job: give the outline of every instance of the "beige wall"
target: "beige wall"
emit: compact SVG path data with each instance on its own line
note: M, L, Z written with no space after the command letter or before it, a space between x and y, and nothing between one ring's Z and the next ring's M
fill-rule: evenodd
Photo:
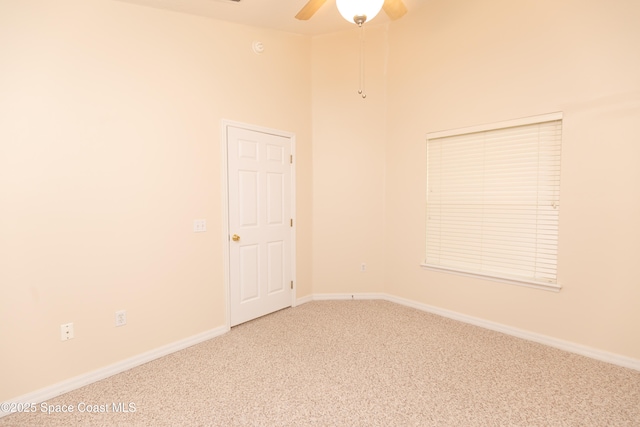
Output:
M224 325L225 317L222 216L220 123L223 118L294 132L297 137L297 259L298 297L311 293L311 58L309 37L252 28L109 0L0 0L0 357L0 402ZM60 342L60 323L74 322L76 339ZM129 322L124 328L114 328L114 312L126 308ZM192 233L192 220L207 218L207 233ZM260 56L250 50L253 39L263 41L266 51Z
M640 278L635 267L640 251L640 173L636 163L640 155L640 55L636 45L640 37L635 20L640 13L637 1L593 2L431 0L390 26L370 26L367 31L367 100L358 97L358 34L357 30L311 38L231 24L107 0L0 0L0 346L0 400L15 397L223 325L224 311L220 120L225 118L294 132L297 136L297 296L381 292L630 357L640 359ZM425 133L433 131L499 121L555 111L565 112L564 128L559 273L563 291L555 293L425 271L418 267L424 256ZM74 321L77 339L62 343L59 339L59 324ZM125 308L130 320L125 328L113 328L114 310ZM208 233L194 234L190 229L194 218L207 218ZM249 44L257 38L267 46L263 56L252 54Z
M317 294L382 292L384 273L384 165L386 126L385 118L386 88L387 26L376 26L367 28L365 36L365 100L358 94L360 62L360 35L358 29L313 38L312 80L313 148L313 292ZM366 263L366 272L361 272L361 263Z
M386 272L385 289L388 293L431 305L640 360L640 274L637 267L640 253L640 54L639 2L633 0L610 2L512 0L473 1L459 0L434 0L390 27L388 137L386 153ZM564 116L560 227L559 280L564 289L557 293L421 270L425 249L425 133L511 119L563 110Z

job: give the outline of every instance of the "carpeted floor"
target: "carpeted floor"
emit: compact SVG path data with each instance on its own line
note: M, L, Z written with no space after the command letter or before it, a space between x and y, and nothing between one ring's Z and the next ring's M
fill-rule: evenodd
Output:
M222 336L50 400L45 405L75 405L85 403L99 410L101 404L110 410L104 413L36 414L14 414L0 419L0 426L179 426L593 426L640 426L640 372L615 366L384 301L327 301L308 303L293 309L287 309L236 327ZM112 403L122 403L136 412L113 412Z

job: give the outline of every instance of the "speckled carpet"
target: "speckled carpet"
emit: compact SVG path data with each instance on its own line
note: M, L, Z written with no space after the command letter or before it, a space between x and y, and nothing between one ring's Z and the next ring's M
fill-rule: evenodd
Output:
M0 419L0 426L435 426L640 426L640 372L615 366L384 301L319 301L284 310L238 326L224 335L50 400L47 405L75 405L76 411L69 414L14 414ZM87 407L95 411L107 406L109 412L87 412ZM113 412L113 402L121 403L120 412ZM85 413L77 410L78 404L85 404Z

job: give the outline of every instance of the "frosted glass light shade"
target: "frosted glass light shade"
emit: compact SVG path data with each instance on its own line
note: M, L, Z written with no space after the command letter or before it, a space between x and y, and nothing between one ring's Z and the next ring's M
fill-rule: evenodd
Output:
M377 15L383 6L384 0L336 0L336 4L339 12L348 22L354 22L360 25L365 21L360 22L354 17L361 17L366 16L366 21L369 21Z

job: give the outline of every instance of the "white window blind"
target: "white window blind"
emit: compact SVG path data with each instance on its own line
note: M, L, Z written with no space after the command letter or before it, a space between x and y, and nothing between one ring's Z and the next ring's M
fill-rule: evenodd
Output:
M496 278L539 287L557 289L557 261L562 115L556 114L502 123L497 128L490 126L465 130L430 134L427 138L427 230L425 267Z

